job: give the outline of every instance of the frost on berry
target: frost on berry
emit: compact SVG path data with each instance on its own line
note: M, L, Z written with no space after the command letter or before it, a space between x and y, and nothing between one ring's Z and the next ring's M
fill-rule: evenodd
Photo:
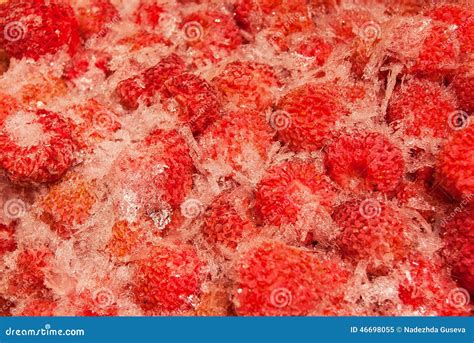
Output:
M429 136L446 138L451 129L449 125L450 117L457 109L457 102L455 97L449 90L438 84L430 81L413 79L402 85L400 89L395 92L390 101L387 115L390 122L403 123L402 126L406 134L423 138Z
M150 133L144 141L137 142L133 149L129 149L123 152L115 162L108 176L114 182L121 186L114 190L114 203L119 217L133 223L143 216L150 216L161 214L171 216L173 210L179 207L191 189L193 181L192 177L194 170L193 162L190 156L187 144L178 132L174 130L169 131L157 129Z
M95 184L77 176L72 176L51 187L47 195L41 201L41 205L39 217L61 236L67 238L74 234L89 218L93 211L93 206L98 202L98 196Z
M388 203L372 198L362 200L354 200L344 203L335 209L333 216L341 231L336 240L343 256L354 261L365 260L369 262L369 272L376 274L385 274L390 268L404 260L406 256L415 246L415 236L408 224L407 219L399 209Z
M57 53L64 45L68 52L72 55L77 51L79 44L79 35L78 24L71 7L63 2L56 1L43 1L45 0L31 1L14 0L5 2L0 5L0 16L3 20L0 29L3 35L0 35L0 43L11 57L19 59L24 57L31 58L36 60L43 55Z
M255 212L257 217L262 223L280 226L283 224L294 224L305 207L315 203L317 207L321 205L330 211L335 194L335 190L331 184L329 178L319 172L315 164L310 161L291 160L272 167L271 167L261 181L257 184L255 195Z
M238 61L227 64L222 72L211 81L223 96L225 100L241 108L250 109L263 110L271 106L274 100L274 89L281 85L280 81L274 70L271 66L262 63L250 62L242 62Z
M254 173L259 169L264 169L270 147L272 143L273 133L262 113L246 110L242 110L227 114L215 122L203 133L199 139L199 144L201 148L201 154L202 164L212 171L212 165L220 163L229 167L233 170L239 172L252 179L259 177Z
M194 247L189 245L181 244L165 246L163 245L151 247L147 254L141 259L135 262L135 273L132 280L133 284L132 289L133 295L136 302L146 313L169 313L183 311L193 309L194 298L198 299L200 294L200 288L203 281L205 264L198 256Z
M20 110L9 115L0 127L0 165L14 183L42 183L55 181L61 178L74 162L75 143L71 136L71 127L60 115L45 110L25 111Z
M229 192L221 195L216 198L204 214L204 223L202 229L202 233L209 244L216 246L218 252L234 251L243 240L248 239L255 235L257 229L252 220L251 214L249 210L250 201L247 199L242 199Z
M152 104L153 95L154 96L164 89L165 82L172 77L177 76L185 71L185 65L183 60L175 54L171 54L161 60L158 64L146 70L140 74L119 82L116 89L116 94L118 95L120 102L125 108L133 110L138 109L139 101L143 101L148 106Z
M211 124L221 117L222 113L222 104L216 90L211 84L201 77L190 73L185 73L168 79L165 83L164 96L171 101L168 104L168 109L176 112L178 117L181 122L189 124L193 133L199 134ZM173 109L173 100L177 105Z
M449 276L438 257L434 256L430 258L417 254L411 254L405 263L401 264L394 273L399 275L401 281L398 288L398 295L402 304L410 309L416 315L463 316L468 315L469 311L469 295L465 289L457 287L455 283Z

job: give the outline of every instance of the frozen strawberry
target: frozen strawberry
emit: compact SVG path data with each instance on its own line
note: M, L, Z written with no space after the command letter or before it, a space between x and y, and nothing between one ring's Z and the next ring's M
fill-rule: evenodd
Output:
M135 21L138 25L152 27L150 28L155 28L159 23L160 18L165 11L163 5L157 3L156 0L141 0L137 9L134 15Z
M154 246L143 259L137 261L135 265L135 273L133 279L132 290L136 303L147 313L169 313L191 309L193 305L193 299L199 298L201 284L205 275L204 272L204 262L198 257L196 249L192 246L183 244L164 246Z
M457 122L459 126L457 127L458 131L454 132L445 144L438 156L436 178L441 186L454 197L459 199L468 198L474 193L474 158L471 147L474 145L474 125L469 125L470 119L465 113L459 112Z
M404 84L393 95L390 101L387 114L388 122L396 122L402 126L406 134L422 138L428 136L445 138L450 130L449 123L450 117L457 109L457 104L456 97L447 89L437 83L425 80L413 79Z
M227 64L223 71L211 81L214 85L223 96L226 101L242 108L250 109L263 110L272 105L274 98L272 90L282 85L274 70L271 66L261 63L246 61L237 61Z
M404 260L406 256L414 247L414 238L406 218L401 213L398 209L388 203L371 198L363 200L352 200L337 207L333 215L334 221L338 224L341 231L336 239L337 245L344 257L356 263L361 260L368 261L369 273L380 274L386 274L390 268Z
M81 53L74 56L65 67L63 77L67 80L72 81L83 76L94 67L101 71L107 77L111 72L108 65L112 57L107 53L102 51L90 50L86 50Z
M301 37L297 42L294 42L295 46L295 52L301 55L306 57L310 57L314 58L314 64L319 66L324 65L333 50L333 45L319 35L312 34L314 35L305 36Z
M17 244L15 240L15 231L16 223L14 222L8 225L0 223L0 257L6 254L15 250L17 246Z
M8 293L18 298L26 298L32 296L41 297L47 295L49 291L44 284L45 278L44 270L47 266L52 254L48 248L25 250L18 255L16 263L16 268L8 281Z
M474 9L458 4L452 4L446 3L437 6L427 11L426 15L434 19L451 25L455 25L456 30L456 34L459 40L461 47L461 54L466 56L474 52Z
M33 317L46 316L54 316L54 312L57 306L56 302L51 299L45 298L38 298L40 299L35 299L30 302L28 302L19 315L24 316Z
M251 216L249 212L249 203L248 199L233 198L232 193L220 195L216 198L204 214L204 223L202 228L202 232L208 243L214 245L220 250L223 248L229 250L234 251L242 240L256 233L256 228L251 220Z
M125 108L133 110L137 108L140 100L144 102L147 106L151 105L153 96L163 90L166 81L171 78L185 72L185 65L183 60L175 54L171 54L162 60L155 66L146 70L142 73L131 78L122 81L117 85L116 92L120 100L120 102Z
M264 223L273 225L292 224L296 222L299 216L301 210L307 203L316 201L320 203L329 210L336 192L331 185L327 177L319 173L314 163L307 161L294 160L292 161L284 162L269 169L264 177L259 183L256 188L255 197L255 211L257 218Z
M72 2L71 3L75 12L78 22L80 33L83 38L87 39L95 35L100 37L105 36L107 30L107 26L119 21L120 19L118 11L112 3L108 0L81 0Z
M450 26L446 24L436 23L431 26L429 33L423 42L417 57L413 62L413 64L408 67L408 71L413 74L420 75L435 79L439 79L456 69L460 61L460 57L459 42L458 42L455 30Z
M73 128L77 143L80 148L86 151L91 151L100 142L111 138L115 132L121 128L121 124L116 113L111 110L94 99L89 99L83 104L77 104L68 108L67 112L74 123Z
M253 169L258 165L263 166L267 159L267 155L272 142L273 132L261 113L253 111L244 111L234 112L224 116L213 123L201 136L199 140L199 144L201 148L201 156L203 165L210 165L217 162L222 162L229 166L233 169L246 175L251 175Z
M50 225L52 230L59 234L62 238L68 238L75 233L76 230L90 218L93 206L98 202L98 198L96 187L93 182L89 182L79 176L72 176L67 179L63 180L59 183L52 186L46 196L41 199L41 204L39 218Z
M344 117L348 112L343 104L339 89L330 84L316 84L310 83L299 87L290 91L279 100L276 111L270 116L270 123L278 132L278 136L282 142L288 144L290 148L296 151L311 151L319 149L323 147L333 135L333 129L336 122Z
M466 290L457 287L454 281L450 279L448 273L444 270L439 257L435 256L427 258L418 254L410 254L406 262L400 265L395 272L401 279L398 291L399 298L403 304L419 315L458 316L464 316L469 315L469 295Z
M325 164L330 177L342 187L355 192L378 191L386 193L393 192L401 182L404 172L405 163L401 150L387 139L384 135L374 132L356 132L349 134L343 134L331 143L326 149L325 160Z
M143 216L149 216L155 213L164 211L168 212L179 207L191 189L193 182L193 162L189 154L189 149L186 143L179 133L173 130L169 131L156 129L143 141L138 143L131 149L123 152L116 161L109 175L110 179L119 186L115 191L119 193L115 199L119 216L128 218L133 222Z
M39 183L52 182L61 178L72 165L74 161L75 144L71 136L71 129L67 122L55 113L40 109L35 112L29 111L11 112L0 127L0 166L6 173L12 182L19 183Z
M25 57L37 60L41 56L46 54L55 53L65 46L71 56L75 53L80 43L79 38L78 24L71 7L65 3L54 0L53 1L39 0L31 1L15 0L11 0L0 4L0 16L2 19L0 29L4 34L0 36L0 44L5 49L9 56L19 59Z
M241 45L243 41L240 31L233 19L229 14L218 11L203 11L195 12L184 17L180 25L187 48L188 47L199 52L197 58L201 57L212 62L216 62L227 56Z
M468 62L455 71L453 78L452 85L455 92L459 102L460 109L472 114L470 115L474 114L474 97L471 95L474 94L474 72L472 68ZM473 61L474 64L474 58Z
M471 206L460 212L455 212L442 222L442 234L444 245L443 254L451 267L451 271L453 276L461 287L463 287L472 294L474 294L474 207Z
M183 123L187 123L191 128L193 133L198 134L221 117L222 113L222 108L220 99L214 87L204 79L196 75L189 73L185 73L169 79L165 83L165 88L164 93L167 98L172 99L177 103L177 113L179 118ZM167 108L171 110L171 103Z
M321 261L308 251L292 247L276 242L265 242L244 253L241 258L237 261L235 269L235 283L233 291L233 301L238 315L251 316L291 316L306 315L318 307L330 307L338 301L334 298L339 298L339 289L347 280L348 275L346 271L331 264L326 261Z

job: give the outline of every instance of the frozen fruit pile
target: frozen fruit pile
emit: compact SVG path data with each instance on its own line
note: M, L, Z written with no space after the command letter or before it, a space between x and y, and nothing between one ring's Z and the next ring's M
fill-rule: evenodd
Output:
M474 6L471 1L369 0L0 0L0 315L44 316L49 315L104 316L141 315L257 316L272 315L472 315L474 294L474 27Z

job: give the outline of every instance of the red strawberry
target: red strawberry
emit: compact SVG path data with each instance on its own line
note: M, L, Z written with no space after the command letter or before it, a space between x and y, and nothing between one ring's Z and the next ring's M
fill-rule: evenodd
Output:
M284 162L269 169L266 175L259 183L256 188L255 197L255 211L257 216L263 223L273 225L294 224L297 220L303 207L308 203L316 201L322 204L326 209L330 209L335 195L335 191L331 185L328 178L320 173L314 163L305 161L295 160L293 161Z
M249 316L290 316L307 315L318 307L329 308L334 307L342 299L340 290L347 281L348 275L347 271L329 261L320 261L309 251L288 246L281 243L267 241L244 253L236 265L236 276L233 294L233 301L238 315Z
M221 117L222 111L221 102L214 87L201 77L190 73L185 73L169 79L165 83L165 88L164 93L167 98L172 99L178 104L177 113L180 121L190 125L193 133L198 134L207 128L211 124ZM170 103L167 108L171 110Z
M274 70L271 66L265 64L253 62L243 62L237 61L227 64L223 71L211 81L221 93L226 101L240 107L248 109L264 110L270 106L275 98L271 91L282 85Z
M266 161L268 152L272 142L272 132L269 126L265 121L262 114L254 111L238 111L224 116L213 123L201 136L199 140L202 156L202 164L210 166L218 161L229 166L234 170L243 173L248 176L252 176L252 170L258 165L263 166Z
M204 264L197 255L196 249L192 246L183 244L177 245L163 246L154 246L143 259L138 260L135 264L135 271L132 288L134 298L137 303L146 313L155 314L172 313L178 311L182 311L191 309L194 301L193 298L198 299L201 285L204 275Z
M55 53L65 45L70 55L75 53L79 45L79 37L78 24L71 7L65 3L54 0L50 1L42 0L25 1L21 0L12 0L0 4L0 16L3 20L0 26L0 31L6 34L0 35L0 43L10 56L19 59L25 57L37 60L41 56L46 54Z
M322 148L333 135L333 129L336 122L349 113L343 104L343 99L338 88L328 84L317 84L309 83L292 90L282 97L277 105L277 109L270 118L270 124L277 130L280 140L289 145L290 148L297 151L312 151Z
M218 251L234 251L243 239L250 237L256 233L256 228L252 222L248 209L250 205L248 199L241 199L238 197L234 197L232 192L223 194L216 198L204 214L204 224L202 228L202 232L208 243L216 247Z
M387 115L389 122L400 121L408 135L415 136L422 138L427 136L440 137L445 138L450 130L449 125L450 116L457 110L457 102L455 96L446 88L436 83L425 80L412 79L405 84L392 96L388 109Z
M459 112L457 122L459 131L454 132L445 144L438 156L436 178L443 188L453 196L459 199L471 196L474 192L474 158L471 147L474 145L474 125L469 125L470 121L470 117L465 115L465 113Z
M384 135L374 132L356 132L349 134L343 134L339 137L326 148L325 163L328 172L331 178L344 188L355 192L378 191L389 193L395 191L402 180L405 165L403 156L401 150L390 142Z
M120 102L125 108L133 110L137 109L140 100L144 102L147 106L151 105L153 96L157 94L164 89L165 83L167 80L184 72L185 70L185 65L183 60L175 54L172 54L164 58L156 65L146 70L140 74L119 82L116 89L116 93L120 100Z
M74 234L77 229L89 219L93 212L93 207L98 201L98 195L94 183L87 181L79 176L74 175L52 186L44 198L41 199L40 216L41 220L50 225L52 230L56 232L64 238L69 238Z
M414 247L413 235L406 219L398 209L387 203L373 199L353 200L345 203L336 208L332 217L341 229L336 241L344 257L355 262L362 260L369 262L369 272L376 274L385 274L394 266L404 260L406 256Z
M0 127L0 166L4 169L11 181L18 183L39 183L52 182L61 178L72 165L74 161L75 144L71 136L71 127L58 114L40 109L35 112L27 111L22 111L11 113Z

